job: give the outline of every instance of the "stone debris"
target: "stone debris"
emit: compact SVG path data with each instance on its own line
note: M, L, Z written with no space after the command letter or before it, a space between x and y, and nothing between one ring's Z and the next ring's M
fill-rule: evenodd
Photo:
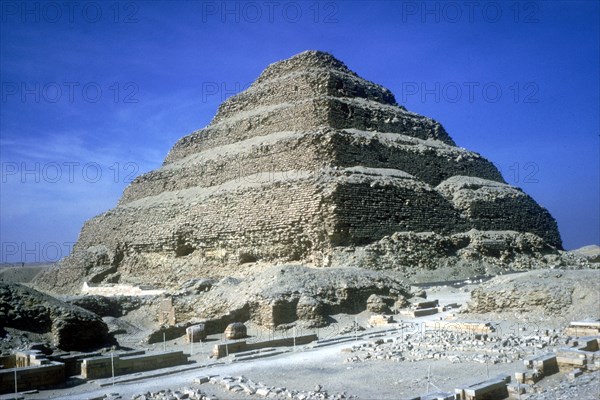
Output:
M549 335L521 336L511 333L504 336L500 336L448 330L414 331L416 326L406 323L401 325L399 329L408 331L402 334L354 345L349 350L353 354L344 361L348 363L364 362L378 360L399 361L417 361L431 359L446 359L453 363L474 362L485 364L509 363L523 359L526 354L538 354L540 344L551 346L561 345L567 340L552 332L547 332Z
M463 385L455 389L455 392L457 400L482 400L486 399L491 400L500 400L508 397L508 393L507 384L510 383L510 376L506 375L498 375L500 376L485 380L485 381L467 385Z
M535 391L527 390L527 400L545 400L549 399L556 400L597 400L600 392L600 370L586 373L570 379L562 381L554 387L546 388L539 388Z
M593 318L598 318L598 307L597 284L599 273L595 270L580 271L562 270L542 270L498 276L476 287L471 294L471 299L468 305L468 311L472 313L505 312L534 313L542 313L546 315L569 317L573 313L580 317L586 315ZM594 322L588 322L590 326L582 325L570 326L567 334L575 334L581 336L598 334L598 327L594 326Z
M387 296L400 297L409 296L407 287L402 281L383 272L354 268L313 268L302 265L281 265L268 267L258 273L244 279L223 279L213 286L211 290L198 298L192 309L201 310L202 317L220 316L219 319L205 320L208 331L212 333L221 333L229 323L249 320L263 326L278 326L292 323L298 318L309 326L322 326L330 314L343 313L355 313L364 310L368 298L374 293Z
M317 384L313 391L304 391L290 390L285 387L271 386L266 385L260 382L256 382L243 376L231 377L233 376L211 376L207 381L214 385L220 386L223 390L231 392L243 392L250 396L254 395L258 398L270 398L300 400L335 400L356 399L356 397L345 393L328 393L321 385ZM195 383L206 382L206 377L196 378Z
M396 299L390 296L384 296L373 294L367 299L367 303L366 310L375 313L383 314L391 312L390 305L395 303Z
M139 393L132 396L130 400L202 400L218 400L218 398L207 394L201 390L186 387L175 390L166 389L155 392L151 392Z

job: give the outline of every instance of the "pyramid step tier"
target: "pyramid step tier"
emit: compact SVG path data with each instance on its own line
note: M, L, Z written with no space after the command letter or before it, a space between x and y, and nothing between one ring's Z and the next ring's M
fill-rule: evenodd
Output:
M396 133L422 139L434 139L450 145L456 145L440 124L429 118L407 112L397 106L389 106L363 99L338 98L323 96L292 103L284 103L256 108L219 121L180 139L166 157L165 164L173 162L192 154L216 147L235 143L255 137L283 131L306 131L326 127L337 129L345 129L352 128L366 131Z
M434 186L454 175L472 176L503 182L503 178L493 164L473 152L432 140L423 140L399 134L351 130L338 131L331 129L322 129L315 132L278 132L263 136L250 138L238 143L221 146L190 155L137 178L125 191L120 201L122 204L166 191L180 190L196 186L209 187L234 179L243 180L246 175L269 174L277 171L296 170L310 170L317 171L326 166L343 168L357 166L399 169L407 172L428 184Z

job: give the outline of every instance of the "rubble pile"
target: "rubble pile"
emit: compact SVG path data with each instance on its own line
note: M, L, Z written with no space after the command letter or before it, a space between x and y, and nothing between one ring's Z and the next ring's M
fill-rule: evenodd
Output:
M509 363L520 360L526 355L534 354L549 347L564 345L569 342L569 338L561 338L555 331L548 331L538 332L533 335L522 335L515 333L510 333L503 335L474 334L467 332L456 332L440 330L421 332L413 332L414 326L406 323L402 328L412 331L395 337L381 338L366 343L356 344L349 349L352 355L344 361L348 363L353 363L377 360L402 361L417 361L429 359L447 359L453 363L474 362L495 364L502 363Z
M176 390L167 389L156 392L148 392L132 395L132 400L181 400L185 399L190 400L217 400L217 398L213 396L208 395L201 390L187 387Z
M354 399L357 397L343 393L329 393L317 384L313 391L302 391L290 390L284 387L270 386L254 381L243 376L234 377L228 376L205 376L196 378L195 383L209 383L220 386L224 390L234 393L242 393L249 396L255 395L259 397L263 397L300 400L333 400Z

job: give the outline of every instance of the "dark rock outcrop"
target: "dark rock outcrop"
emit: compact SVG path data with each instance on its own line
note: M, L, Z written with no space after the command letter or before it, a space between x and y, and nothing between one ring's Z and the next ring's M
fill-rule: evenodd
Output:
M21 285L0 283L0 326L38 333L51 333L55 346L63 350L87 350L99 348L112 343L112 339L108 334L108 328L99 316L79 307L65 303L47 295Z

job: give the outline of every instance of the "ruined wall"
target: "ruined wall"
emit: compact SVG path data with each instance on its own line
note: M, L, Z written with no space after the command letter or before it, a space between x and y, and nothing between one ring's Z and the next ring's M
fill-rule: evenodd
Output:
M186 364L189 358L181 351L171 351L169 352L160 352L130 356L124 356L120 354L115 354L112 358L110 355L83 359L81 367L81 375L87 379L98 379L111 377L113 365L115 375L121 375L152 370Z
M17 368L17 387L18 391L24 391L33 389L37 389L64 383L65 379L65 364L56 362L50 362L45 365L22 368ZM7 369L5 370L0 370L0 394L15 392L14 379L14 369Z

